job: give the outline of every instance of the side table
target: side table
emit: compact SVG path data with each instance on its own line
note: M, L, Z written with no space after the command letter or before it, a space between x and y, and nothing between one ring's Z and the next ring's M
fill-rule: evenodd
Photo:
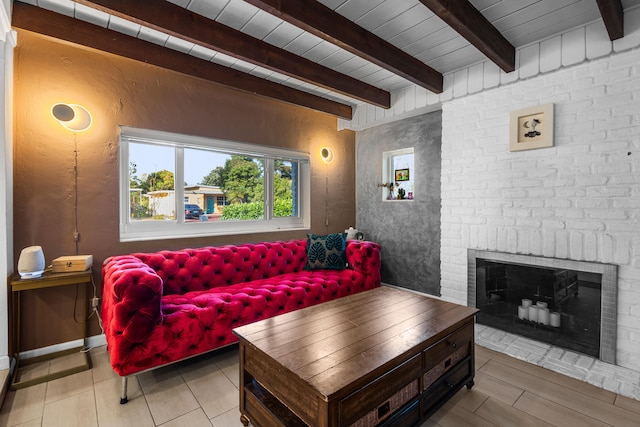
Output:
M36 278L24 279L17 275L12 278L10 285L12 296L12 307L14 330L14 347L16 366L11 388L15 390L59 378L86 370L91 368L89 353L81 353L82 347L67 350L33 358L25 361L20 361L21 309L21 292L30 290L70 285L93 284L92 269L78 272L55 273L47 270L41 277ZM70 356L72 360L64 361L59 369L46 369L46 373L38 376L29 376L23 379L20 374L20 368L35 364L43 361L74 354L78 357ZM83 340L87 338L88 331L87 310L89 303L89 292L85 288L85 298L84 309L82 310L84 322L84 333Z

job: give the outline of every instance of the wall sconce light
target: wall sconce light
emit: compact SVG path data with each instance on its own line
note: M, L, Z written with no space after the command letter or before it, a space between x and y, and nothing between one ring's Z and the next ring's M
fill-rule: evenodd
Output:
M92 118L88 110L81 106L76 104L66 104L60 103L54 105L51 109L52 116L62 124L62 126L71 131L76 132L81 132L86 130L91 126Z
M334 154L332 150L331 149L327 147L323 147L320 152L322 160L327 164L332 162L334 158Z

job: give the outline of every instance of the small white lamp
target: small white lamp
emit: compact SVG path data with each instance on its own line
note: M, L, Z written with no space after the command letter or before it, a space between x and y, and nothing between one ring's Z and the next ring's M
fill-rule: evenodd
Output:
M18 270L20 277L26 279L39 277L43 274L45 267L45 260L41 246L30 246L22 249L18 262Z

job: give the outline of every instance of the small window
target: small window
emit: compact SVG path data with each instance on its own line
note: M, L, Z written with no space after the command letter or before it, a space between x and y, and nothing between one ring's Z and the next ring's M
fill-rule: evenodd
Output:
M383 183L379 186L383 187L382 196L382 200L413 200L415 191L414 184L415 175L414 160L414 148L409 148L385 152L383 154L383 169L382 173L383 179Z
M122 127L120 137L121 179L121 241L264 232L288 229L308 229L310 222L310 175L308 154L291 150L154 131Z

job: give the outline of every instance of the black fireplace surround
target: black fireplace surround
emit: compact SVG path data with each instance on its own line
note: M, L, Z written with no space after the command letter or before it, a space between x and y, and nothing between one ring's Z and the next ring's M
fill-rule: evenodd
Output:
M468 249L468 305L480 309L477 318L478 323L555 346L591 356L615 365L616 336L617 270L616 265Z

